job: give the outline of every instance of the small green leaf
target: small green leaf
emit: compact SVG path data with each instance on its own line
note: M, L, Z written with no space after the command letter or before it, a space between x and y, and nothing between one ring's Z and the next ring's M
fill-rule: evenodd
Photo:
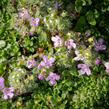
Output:
M89 0L87 1L90 6L92 3L92 2L93 1Z
M96 22L95 17L93 11L89 10L91 11L88 11L86 15L87 17L88 23L91 25L96 25Z
M82 1L80 0L76 0L75 5L76 5L75 8L77 12L80 12L82 8Z

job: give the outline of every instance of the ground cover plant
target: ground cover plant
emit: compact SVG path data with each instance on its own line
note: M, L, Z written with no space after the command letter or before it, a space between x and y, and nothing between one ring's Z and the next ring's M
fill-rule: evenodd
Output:
M2 0L0 3L0 109L108 109L109 107L109 42L109 0Z

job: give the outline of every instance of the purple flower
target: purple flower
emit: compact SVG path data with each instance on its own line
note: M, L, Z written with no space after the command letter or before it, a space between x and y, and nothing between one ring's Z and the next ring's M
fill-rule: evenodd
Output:
M81 54L80 54L78 50L75 50L75 54L78 55L74 58L73 59L73 60L78 61L79 61L82 60L80 61L84 60L84 56Z
M89 75L91 74L90 68L89 70L89 65L87 64L78 64L78 68L80 69L80 73L83 74L87 73L85 74Z
M55 9L58 9L58 3L56 1L56 4L54 6Z
M30 20L30 24L34 26L37 26L39 22L39 18L33 18L33 16Z
M29 18L30 17L27 10L23 8L19 10L21 11L18 13L18 15L19 17L24 18Z
M46 81L50 81L51 84L55 84L55 80L59 80L60 79L60 75L55 74L57 73L50 72L49 76L46 78Z
M32 67L36 66L37 63L36 62L34 58L31 59L27 61L27 66L28 68L32 68Z
M33 36L33 33L32 32L28 32L29 35L32 36Z
M96 51L102 50L106 50L106 45L103 45L104 41L102 38L99 38L98 42L95 43L94 47Z
M38 77L41 81L44 77L42 74L39 74Z
M39 56L41 59L43 56L43 54L41 52Z
M43 57L43 62L42 60L38 66L39 70L40 69L45 66L47 68L51 67L54 61L55 61L53 57L49 58L47 57L49 56L45 55Z
M0 77L0 89L3 89L4 87L4 78L2 77Z
M54 42L54 46L57 47L62 46L63 40L58 36L53 37L52 35L51 40Z
M38 69L40 69L44 66L41 65L41 62L38 66Z
M95 64L99 64L100 63L100 59L97 58L95 61Z
M3 91L3 95L4 93L3 97L4 99L8 99L8 98L12 99L14 95L13 91L14 93L14 88L12 87L8 87L10 88L4 88Z
M109 62L103 62L103 63L106 68L106 72L109 73Z
M63 4L61 3L55 2L57 3L54 4L54 8L57 9L59 9L57 8Z
M70 40L65 41L65 47L66 45L68 49L71 50L73 47L75 49L76 48L76 44L75 44L73 39L68 39Z

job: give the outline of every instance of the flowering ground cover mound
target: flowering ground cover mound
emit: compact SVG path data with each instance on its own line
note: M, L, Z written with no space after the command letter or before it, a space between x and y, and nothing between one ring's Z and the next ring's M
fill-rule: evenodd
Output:
M109 44L109 0L48 0L2 0L0 3L0 109L109 109Z

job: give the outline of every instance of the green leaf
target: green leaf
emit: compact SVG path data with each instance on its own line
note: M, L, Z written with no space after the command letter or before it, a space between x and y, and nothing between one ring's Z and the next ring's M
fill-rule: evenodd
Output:
M59 107L59 109L65 109L65 106L67 102L67 100L63 102Z
M92 2L93 1L89 0L87 1L90 6L92 3Z
M92 12L91 10L87 12L86 15L88 22L90 25L96 25L96 22L95 17L93 11Z
M84 16L81 16L78 21L74 29L74 31L78 31L82 32L87 26L86 20Z
M40 36L39 37L40 41L47 41L47 36L46 32L41 32Z
M68 94L68 89L67 91L63 91L62 94L62 98L65 99Z
M50 102L54 107L56 104L56 100L52 97L50 97Z
M80 12L82 8L82 1L80 0L76 0L75 4L75 8L77 12Z

